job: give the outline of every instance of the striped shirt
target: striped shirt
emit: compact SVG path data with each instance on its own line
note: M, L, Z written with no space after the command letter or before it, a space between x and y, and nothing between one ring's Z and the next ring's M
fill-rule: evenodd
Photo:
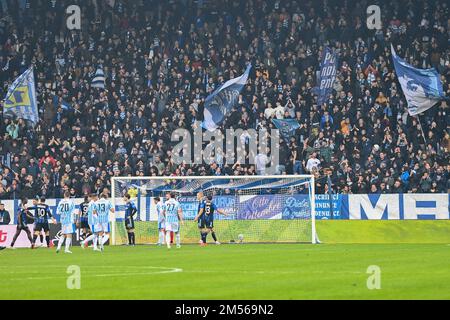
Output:
M162 202L158 202L156 206L157 213L158 217L158 222L162 222L165 221L164 213L165 207L165 206Z
M58 205L57 210L57 214L61 215L60 216L60 221L62 225L69 225L74 223L75 221L75 213L74 215L75 206L72 199L63 199Z
M180 208L180 204L177 200L173 199L169 199L165 204L165 210L166 222L171 223L175 223L179 221L178 212Z
M98 223L98 217L96 213L93 211L97 211L97 209L96 202L92 201L90 201L88 208L88 213L87 211L88 219L88 224L93 225Z
M98 218L98 223L108 223L109 221L110 212L112 208L112 205L110 201L106 199L101 199L96 202Z

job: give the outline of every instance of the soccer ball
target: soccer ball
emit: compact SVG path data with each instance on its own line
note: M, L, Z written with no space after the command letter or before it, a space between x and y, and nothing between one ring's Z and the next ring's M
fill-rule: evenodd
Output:
M243 234L239 234L238 237L239 241L242 242L244 238L244 235Z

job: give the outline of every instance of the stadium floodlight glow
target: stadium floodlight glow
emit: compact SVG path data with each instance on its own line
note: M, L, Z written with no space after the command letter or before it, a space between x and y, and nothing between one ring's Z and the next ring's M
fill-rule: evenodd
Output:
M163 176L141 177L111 177L112 204L116 209L112 223L111 244L118 245L126 243L126 233L123 220L124 212L123 196L127 193L131 195L138 209L135 228L136 238L136 243L145 244L153 244L157 242L158 232L156 206L153 201L154 197L160 197L164 202L164 195L169 192L174 193L182 207L185 225L181 227L182 243L198 243L200 237L197 225L193 220L196 214L199 202L196 197L197 193L201 191L206 196L213 195L213 201L218 208L226 212L228 216L216 215L214 228L220 239L224 242L241 242L242 237L244 243L317 243L317 237L315 223L315 206L314 175L268 175L266 176Z

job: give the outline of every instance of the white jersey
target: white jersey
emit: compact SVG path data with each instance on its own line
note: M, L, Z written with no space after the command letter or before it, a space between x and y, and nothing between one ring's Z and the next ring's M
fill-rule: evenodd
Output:
M75 221L75 207L74 203L72 199L63 199L63 200L59 202L57 209L57 214L61 215L60 216L60 221L62 225L71 225L76 222Z
M157 213L158 217L158 221L159 223L163 223L165 220L164 214L165 206L161 201L157 203L156 208Z
M88 224L92 226L93 225L97 223L98 223L98 213L96 213L97 209L96 202L92 200L89 202L88 209Z
M181 207L180 208L180 204L177 200L173 199L169 199L164 205L165 205L165 215L166 223L178 223L179 219L178 214L178 212Z
M107 223L109 222L110 214L111 208L112 210L112 205L110 201L102 198L96 201L96 209L98 216L98 223L102 224Z

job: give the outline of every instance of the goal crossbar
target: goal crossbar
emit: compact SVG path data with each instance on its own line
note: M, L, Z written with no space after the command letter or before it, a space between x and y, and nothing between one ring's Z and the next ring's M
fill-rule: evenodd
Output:
M181 195L189 193L189 194L212 189L232 189L238 192L260 189L270 190L287 189L295 187L308 185L311 216L311 243L316 243L315 213L315 200L314 175L266 175L264 176L149 176L145 177L121 176L111 178L111 189L113 206L116 207L116 182L131 181L135 182L131 184L134 188L147 191L157 192L160 194L167 192L174 192ZM112 223L112 244L116 245L116 223ZM143 185L136 182L147 181L149 182ZM175 184L166 185L168 182L175 182ZM183 186L182 181L188 182ZM150 185L151 181L154 184Z

